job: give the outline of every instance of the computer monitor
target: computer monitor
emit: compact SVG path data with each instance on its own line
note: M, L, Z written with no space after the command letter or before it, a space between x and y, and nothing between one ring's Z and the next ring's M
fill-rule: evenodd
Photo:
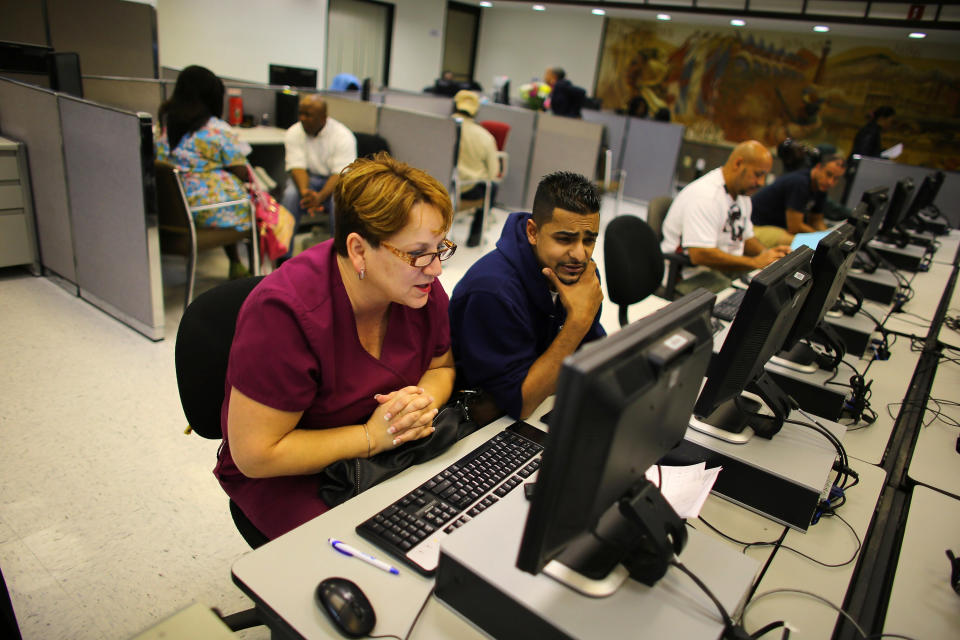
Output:
M887 204L889 200L889 187L879 186L862 192L860 203L857 204L850 216L849 220L854 226L858 249L866 244L876 236L883 222L887 208Z
M845 223L834 229L819 241L811 261L812 286L783 344L783 348L772 360L778 364L802 372L811 373L819 369L817 353L801 340L815 336L815 341L829 347L834 354L833 365L837 367L845 352L845 346L835 331L821 324L827 312L832 308L838 297L857 250L856 231L853 225Z
M813 284L810 272L813 249L803 246L769 265L752 279L718 354L712 358L704 385L698 398L690 425L693 429L729 442L744 443L754 435L770 438L778 432L791 409L791 400L764 371L764 364L781 349L800 312ZM759 396L773 415L761 414L761 403L744 395L745 391Z
M695 398L712 352L711 313L716 296L700 289L613 334L586 346L565 360L560 374L541 465L515 566L534 575L542 571L578 591L595 596L612 594L628 575L651 585L663 575L670 559L682 549L686 536L683 523L654 486L644 479L645 471L683 439ZM638 522L650 525L649 530L637 527Z
M932 206L936 198L943 183L945 175L941 170L936 172L926 175L917 190L916 194L909 206L904 216L904 221L911 222L919 222L918 214L922 211Z
M57 52L50 55L51 88L77 97L83 98L83 88L79 54L72 52Z
M880 235L885 236L893 234L901 224L905 218L910 200L914 190L914 185L913 180L909 177L904 177L899 179L896 183L888 205L880 231Z
M269 64L269 76L268 80L270 85L298 87L316 89L318 73L316 69Z

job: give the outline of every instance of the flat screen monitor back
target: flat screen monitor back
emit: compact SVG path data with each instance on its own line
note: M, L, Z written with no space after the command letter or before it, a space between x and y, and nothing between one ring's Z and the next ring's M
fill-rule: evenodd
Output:
M896 182L885 213L882 227L879 234L886 235L892 233L899 227L905 218L914 192L914 184L912 179L908 177L903 177Z
M58 52L50 55L51 71L51 87L60 92L83 98L82 78L79 54L71 52Z
M706 434L733 442L746 442L754 433L769 438L778 432L789 409L785 395L764 372L765 363L781 349L811 289L810 264L814 251L805 245L763 269L751 282L719 352L712 358L705 383L698 398L691 427ZM749 388L756 390L773 413L774 420L768 420L745 410L747 401L739 396ZM759 410L759 403L752 403L751 411Z
M790 349L813 332L836 301L856 252L853 226L845 223L833 230L819 241L811 262L811 272L813 283L797 317L784 343L784 349Z
M517 567L535 575L563 552L591 539L603 513L644 479L645 470L683 440L693 404L712 351L711 311L716 296L701 289L597 342L589 344L563 362L540 471L520 547ZM578 570L586 575L603 574L606 560L588 556Z

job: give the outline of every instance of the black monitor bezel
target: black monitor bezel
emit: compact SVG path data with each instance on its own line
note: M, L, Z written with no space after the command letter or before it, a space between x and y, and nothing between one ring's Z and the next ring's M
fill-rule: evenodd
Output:
M790 349L803 339L812 334L836 301L851 266L856 256L857 243L854 239L857 231L852 224L845 223L835 228L820 240L814 252L810 267L813 284L784 342L783 349Z
M925 176L919 186L915 189L915 194L904 216L904 220L908 220L915 219L919 212L931 206L936 198L943 183L946 175L941 171L936 171Z
M270 63L268 69L268 84L276 86L286 86L300 88L313 89L317 89L318 73L318 69L297 67L286 65L280 65ZM298 76L306 76L308 80L302 80L288 81Z
M590 533L605 510L644 477L645 471L683 439L695 398L712 351L712 329L709 321L716 295L701 289L597 342L591 343L565 360L559 379L541 466L519 550L516 567L535 575L579 536ZM653 390L670 382L683 388L656 395L646 386L626 396L618 396L623 377L611 382L610 376L626 376L622 368L626 360L644 352L644 365L649 373L654 350L676 334L679 326L695 339L678 353L689 357L667 359L668 374L654 377ZM639 451L634 447L616 446L638 430L628 432L621 417L626 405L635 411L644 392L666 401L649 410L658 410L666 417L646 423L660 429L642 433L646 446L652 438L656 443Z
M807 245L801 247L766 267L752 279L719 352L712 358L703 387L694 408L696 418L706 418L723 403L733 399L764 374L765 363L781 349L801 309L812 284L810 265L814 252ZM791 305L785 308L786 303L791 300Z
M906 218L908 211L916 190L913 180L908 175L898 179L888 200L887 208L884 214L884 219L879 234L884 235L889 234L898 228Z

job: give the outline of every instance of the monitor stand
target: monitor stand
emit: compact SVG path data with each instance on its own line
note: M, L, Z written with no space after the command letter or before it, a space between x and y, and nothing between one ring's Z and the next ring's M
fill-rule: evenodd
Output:
M783 351L772 357L769 361L796 372L809 374L818 371L819 367L817 353L813 348L803 342L798 342L793 348L787 351Z
M683 550L687 539L685 524L661 494L657 486L642 478L600 516L593 531L586 532L573 539L559 555L544 567L543 572L564 585L584 595L592 597L607 597L613 595L628 577L652 587L667 571L670 561Z
M542 574L532 575L516 568L517 555L529 506L521 491L513 491L484 512L484 517L474 519L445 538L442 544L436 579L436 597L445 605L492 637L503 640L557 637L576 639L635 637L641 629L644 636L654 638L721 638L724 626L714 604L687 576L672 566L652 588L632 579L626 580L612 596L604 598L587 597ZM735 548L703 532L692 530L679 560L706 583L727 611L732 613L740 610L761 566L758 561L742 554Z

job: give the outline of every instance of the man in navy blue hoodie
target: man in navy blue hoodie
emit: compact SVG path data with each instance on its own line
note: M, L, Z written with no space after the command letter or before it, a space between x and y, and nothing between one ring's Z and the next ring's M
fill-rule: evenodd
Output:
M517 419L527 418L554 391L563 359L578 349L581 344L606 335L599 322L602 293L595 263L591 259L599 232L600 195L596 187L584 176L568 172L558 172L544 177L538 185L532 213L512 213L507 220L495 249L473 264L454 289L449 305L453 351L457 366L459 388L479 388L488 393L501 411Z

